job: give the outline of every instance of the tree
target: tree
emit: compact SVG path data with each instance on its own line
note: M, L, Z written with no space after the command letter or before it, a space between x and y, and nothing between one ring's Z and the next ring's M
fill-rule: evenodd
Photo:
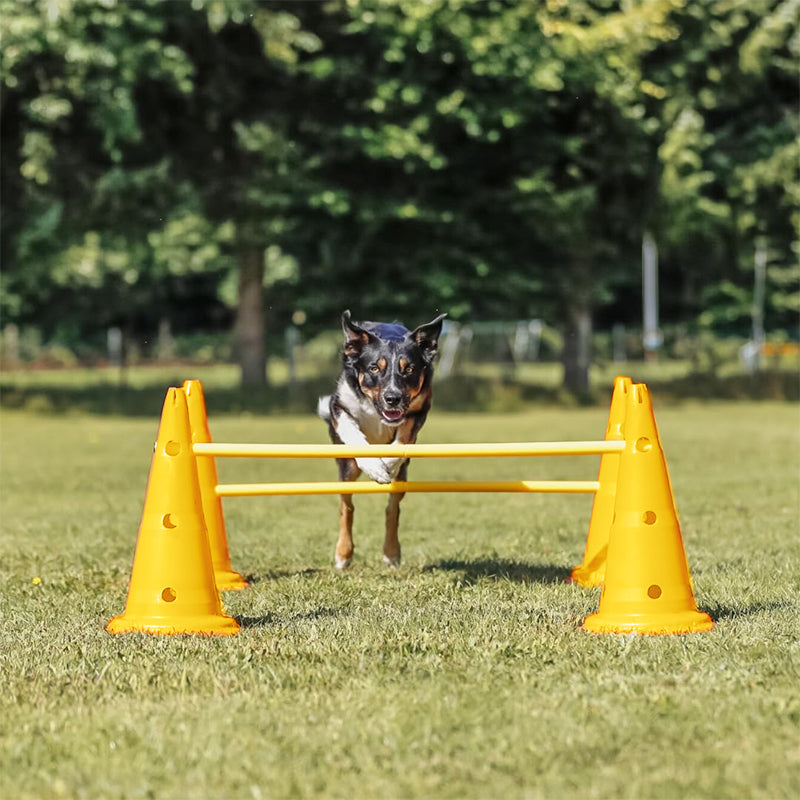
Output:
M318 39L301 28L295 16L277 5L243 1L234 3L207 2L196 13L170 3L166 40L186 54L193 67L193 92L182 95L163 82L147 86L148 105L171 109L169 114L148 117L145 129L148 140L170 153L177 173L196 188L206 217L220 225L232 225L237 269L237 314L234 335L243 384L262 384L266 382L265 319L265 260L267 248L278 246L294 224L294 208L305 191L307 160L291 137L290 122L294 107L292 95L293 74L298 52L316 50Z
M288 77L297 49L314 49L317 41L303 32L291 14L257 2L142 3L132 6L83 0L41 7L4 1L3 98L3 217L4 271L1 302L18 315L26 303L41 306L41 287L55 285L102 290L117 314L129 317L132 306L154 306L166 275L229 268L231 252L238 274L236 338L244 383L265 383L263 279L265 252L288 228L286 211L299 191L301 166L294 144L286 136ZM190 234L176 247L177 232Z
M780 327L795 327L786 311L800 311L800 272L792 245L798 230L797 210L800 191L796 169L798 163L796 66L799 48L794 35L800 4L795 0L776 3L764 0L744 6L720 1L677 7L671 19L681 35L654 52L645 69L650 81L664 90L660 113L654 116L659 122L659 168L653 224L658 233L667 270L676 275L680 294L674 301L684 317L697 315L701 322L718 326L718 331L747 333L752 302L754 251L759 240L768 242L771 254L769 318Z
M677 316L700 315L704 293L712 291L728 310L744 303L755 241L765 238L773 255L769 273L771 319L788 325L798 304L791 215L800 193L790 166L797 158L792 20L799 0L686 4L685 0L616 3L603 0L385 2L352 0L315 3L203 0L186 3L53 2L46 5L0 0L2 15L2 311L12 318L66 318L70 302L80 324L152 325L176 307L176 287L203 281L236 309L235 333L244 383L265 381L265 310L279 301L274 326L300 304L313 324L329 326L343 308L358 303L362 315L393 316L402 308L419 309L419 322L444 309L456 320L542 316L564 331L564 384L579 395L587 390L592 326L598 311L638 315L639 245L644 230L653 230L662 248L664 294Z
M415 295L403 265L411 262L424 292L456 316L534 314L554 319L565 332L564 383L575 393L587 392L593 308L608 295L621 270L612 267L627 248L635 247L644 225L654 149L642 104L652 90L641 77L641 59L674 33L665 20L679 0L632 4L617 12L591 2L443 2L386 4L369 0L352 0L335 11L347 21L326 27L315 13L305 12L304 23L317 32L324 46L305 68L316 80L311 90L335 125L317 124L310 132L323 152L337 155L322 166L332 188L321 196L319 225L331 224L333 236L322 236L317 263L335 260L337 269L352 277L364 275L367 261L381 278L391 275L391 291L405 298ZM377 286L361 281L376 306L387 305ZM347 125L339 124L341 106L347 110Z
M80 301L82 292L103 295L100 307L107 321L124 307L138 306L143 300L137 289L153 288L145 278L152 261L147 235L171 209L182 204L186 187L174 185L167 161L160 160L125 162L125 154L142 140L135 100L136 84L145 76L175 85L177 91L186 91L190 66L178 51L163 51L159 42L160 23L146 3L131 10L82 2L44 5L3 1L0 13L3 29L2 76L2 253L4 268L0 283L0 303L5 314L41 313L54 303L62 306L65 297Z

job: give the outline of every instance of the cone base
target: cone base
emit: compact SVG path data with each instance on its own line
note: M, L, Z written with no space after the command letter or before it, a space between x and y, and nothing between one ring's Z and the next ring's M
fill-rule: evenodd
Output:
M249 585L248 581L239 573L231 569L229 570L225 570L215 571L215 582L218 590L232 591L246 589Z
M603 582L605 574L605 563L600 569L592 569L581 564L573 569L568 580L584 587L589 588L600 586Z
M239 623L233 618L222 615L203 615L183 617L178 619L173 618L123 614L110 620L106 627L107 632L114 634L137 632L165 635L192 634L223 635L236 635L240 629Z
M666 614L650 614L644 615L597 613L590 615L584 620L583 629L593 633L630 633L652 635L661 635L703 632L713 628L714 622L708 614L694 610Z

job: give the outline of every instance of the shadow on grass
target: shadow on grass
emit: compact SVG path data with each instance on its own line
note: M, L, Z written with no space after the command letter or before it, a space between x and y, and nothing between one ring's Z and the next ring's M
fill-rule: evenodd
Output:
M775 611L783 612L796 609L796 603L791 601L774 601L745 606L737 606L715 605L710 602L703 603L701 610L707 613L715 622L753 617Z
M442 571L454 573L459 583L470 586L482 580L510 581L520 583L532 583L553 584L564 583L569 577L572 569L556 565L531 564L501 559L478 559L472 560L444 559L423 567L422 572L431 572Z
M295 570L273 570L260 575L249 574L244 577L250 585L255 585L263 582L280 580L295 577L307 577L317 575L324 571L320 568L307 568Z
M283 616L269 613L256 617L240 616L234 617L242 628L258 628L271 627L280 624L304 622L341 616L345 613L342 609L337 609L326 607L322 607L314 610Z

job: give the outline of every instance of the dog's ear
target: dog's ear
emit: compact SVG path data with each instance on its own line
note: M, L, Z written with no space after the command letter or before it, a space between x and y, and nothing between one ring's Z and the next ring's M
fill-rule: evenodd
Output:
M342 313L342 325L345 338L344 345L344 356L351 358L357 358L360 354L363 348L370 341L370 334L361 328L351 320L351 312L347 310Z
M409 338L418 345L426 362L431 363L436 355L438 347L438 340L441 333L443 320L447 317L447 313L438 316L430 322L418 327L409 334Z

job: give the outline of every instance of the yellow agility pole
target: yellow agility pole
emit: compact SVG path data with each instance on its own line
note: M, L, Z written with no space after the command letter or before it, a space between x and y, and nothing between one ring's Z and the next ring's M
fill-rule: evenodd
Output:
M386 445L290 444L266 444L198 443L192 448L196 456L230 457L299 458L357 458L366 457L389 458L468 457L513 457L598 455L623 452L625 441L602 440L596 441L518 443L419 444L407 445L390 444Z
M315 482L240 484L221 484L216 487L216 492L219 497L321 495L342 494L437 493L558 493L587 494L596 493L601 485L596 481L522 481L396 481L384 484L373 482Z

